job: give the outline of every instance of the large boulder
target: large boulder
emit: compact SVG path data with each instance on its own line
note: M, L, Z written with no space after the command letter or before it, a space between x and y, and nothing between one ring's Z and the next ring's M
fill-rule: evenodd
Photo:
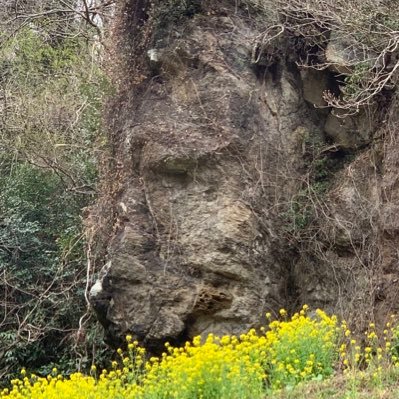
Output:
M185 1L177 8L167 9L173 3L142 0L126 0L119 11L115 47L123 62L118 63L119 91L107 115L110 146L110 168L105 176L106 193L92 213L98 219L95 240L102 268L91 291L91 302L105 328L108 341L116 344L125 334L130 333L155 352L161 350L165 341L181 342L198 334L237 334L264 322L264 313L288 306L293 309L304 302L346 315L371 308L384 297L373 289L395 283L397 256L396 184L395 143L391 143L382 151L377 142L372 148L375 125L367 123L367 115L343 118L313 105L324 107L323 92L330 84L335 72L300 71L294 61L295 53L283 36L279 38L280 52L274 46L254 48L272 51L253 59L254 43L264 37L266 18L249 18L251 11L233 0L213 1ZM327 50L328 63L347 68L354 54L333 38ZM382 207L381 181L385 181L391 200ZM384 170L382 159L387 151L392 171ZM377 270L382 261L386 270L379 281ZM393 289L384 295L391 300L395 297Z
M298 187L298 177L303 165L302 153L306 132L321 132L321 127L314 121L312 107L302 100L300 74L293 65L286 66L284 59L271 69L251 63L252 43L261 31L247 18L243 10L236 11L234 1L222 4L209 3L206 10L179 25L171 27L167 44L162 40L143 53L150 65L147 76L134 91L134 99L126 99L114 117L113 127L118 132L113 144L121 167L121 190L114 196L117 215L107 249L107 263L92 293L92 303L104 325L110 340L114 341L129 331L149 346L156 349L164 340L183 339L204 333L239 333L262 322L265 312L287 305L291 251L280 238L284 233L280 213Z

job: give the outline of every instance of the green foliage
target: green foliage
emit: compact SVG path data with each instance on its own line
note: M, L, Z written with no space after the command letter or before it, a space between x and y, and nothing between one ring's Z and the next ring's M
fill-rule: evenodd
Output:
M392 356L395 356L398 360L399 358L399 325L397 325L391 328L392 337L391 342L391 352Z
M0 106L2 113L0 125L0 252L1 293L4 302L0 314L0 346L5 349L0 355L0 376L12 376L23 364L33 370L46 371L55 364L66 373L91 364L92 349L99 345L98 334L92 322L86 323L82 332L92 336L87 347L75 337L80 317L87 311L84 296L86 272L85 245L81 213L94 199L97 176L97 157L104 144L104 137L101 133L101 112L104 97L112 90L102 70L97 41L89 39L93 34L88 30L86 36L72 34L56 40L45 29L46 21L36 21L10 36L8 31L0 32L1 41L0 54Z
M308 183L291 199L289 208L284 214L283 216L286 221L285 231L291 234L295 235L299 232L311 226L313 222L318 220L315 214L315 205L319 199L321 197L325 194L330 186L330 181L331 173L328 167L329 162L324 157L313 161Z
M39 169L23 162L9 164L8 172L4 166L0 178L1 193L0 198L0 270L7 282L1 286L2 295L7 298L8 308L2 316L7 319L7 324L3 322L0 338L2 346L10 346L3 362L3 366L14 366L22 363L33 366L49 360L60 337L60 332L77 325L79 315L84 309L84 303L78 294L84 287L76 280L80 273L84 261L83 242L81 238L81 230L80 209L88 203L85 197L66 192L59 176L48 170ZM56 339L50 347L47 341L52 339ZM73 308L68 300L73 299Z
M104 96L110 92L110 85L98 65L100 59L96 45L78 36L53 44L33 29L23 29L0 49L0 68L3 72L3 78L0 83L4 96L5 116L0 123L0 146L23 157L40 166L48 167L63 175L65 184L70 188L80 187L86 190L91 187L96 177L95 156L93 152L93 145L100 141L100 113Z
M328 160L325 158L318 158L320 159L315 159L312 164L312 166L314 173L314 177L315 181L319 181L328 178L329 174L330 174L328 168Z
M80 220L79 216L80 210L87 202L84 197L75 196L66 192L60 177L50 171L36 168L26 163L17 163L12 165L11 169L7 175L3 168L0 178L2 189L0 196L0 212L2 223L0 230L0 239L1 245L5 250L0 259L16 270L15 274L26 282L32 278L31 273L34 268L39 268L43 276L52 275L54 271L51 266L58 261L59 253L63 252L64 247L68 247L72 238L79 232ZM28 270L27 275L23 271L21 265Z
M345 100L350 101L351 98L358 96L360 92L364 90L367 86L367 82L372 78L370 70L370 64L365 62L357 63L353 68L353 70L350 75L346 76L344 80L345 86L342 88L343 92L343 96Z
M299 230L305 229L309 224L311 220L313 213L313 209L312 205L309 201L309 192L306 190L302 190L293 198L292 198L289 209L285 212L283 216L286 222L285 231L291 234L295 234Z
M39 33L29 29L24 29L4 46L2 50L2 59L5 72L19 79L15 81L23 88L26 84L33 85L41 85L45 84L44 75L51 80L51 74L58 74L67 73L79 60L77 52L79 45L79 40L68 40L56 46L53 46L42 38Z

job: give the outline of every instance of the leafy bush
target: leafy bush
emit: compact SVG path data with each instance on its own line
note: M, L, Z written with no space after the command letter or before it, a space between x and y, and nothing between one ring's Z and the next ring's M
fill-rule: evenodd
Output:
M69 26L70 34L55 39L53 30L46 31L47 23L37 18L34 23L26 24L11 35L0 23L0 108L2 115L0 122L0 251L1 294L3 299L0 327L0 345L4 350L0 355L0 377L11 377L23 364L31 369L47 371L56 365L69 374L79 366L90 364L96 329L93 324L80 325L80 317L88 310L84 295L86 284L86 255L81 213L95 198L97 174L97 156L105 142L100 128L103 99L111 88L101 68L101 60L94 32L86 29L86 37L80 34L81 26ZM82 334L90 339L84 340Z
M39 366L42 361L46 362L54 356L51 351L55 349L55 344L72 325L77 325L79 314L78 309L84 310L84 302L79 294L84 287L78 279L84 260L81 228L80 211L86 200L66 192L60 178L50 171L36 168L22 162L11 163L8 168L3 167L0 183L2 190L0 194L0 268L4 279L1 288L3 298L6 298L6 311L1 328L0 341L8 348L3 366L16 366L22 363ZM48 345L49 340L54 340L52 346ZM75 307L71 308L71 297Z

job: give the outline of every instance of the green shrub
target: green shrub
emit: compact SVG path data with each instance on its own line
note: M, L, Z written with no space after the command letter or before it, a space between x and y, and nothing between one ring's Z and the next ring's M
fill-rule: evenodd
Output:
M3 277L0 292L4 301L0 318L0 346L7 349L0 356L0 375L7 373L9 377L24 365L33 370L47 371L56 364L66 374L81 366L89 366L91 362L89 354L98 343L95 325L86 318L83 331L90 339L83 341L76 336L80 318L86 311L87 305L84 298L86 273L85 242L82 223L82 210L94 200L96 192L97 158L104 141L100 126L103 99L111 89L107 79L102 71L97 42L90 39L94 34L86 29L86 37L76 33L54 40L44 27L36 28L41 21L37 20L11 35L0 29L2 44L0 48L0 106L3 111L0 126L0 271Z

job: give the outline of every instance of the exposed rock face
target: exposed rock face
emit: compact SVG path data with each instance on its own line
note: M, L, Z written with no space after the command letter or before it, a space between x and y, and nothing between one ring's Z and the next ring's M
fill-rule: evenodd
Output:
M370 110L363 110L354 116L345 115L345 111L335 110L329 113L325 126L325 134L329 137L338 145L343 148L350 149L355 149L369 144L375 130L375 126L373 122L373 116Z
M299 71L290 54L277 58L267 65L252 64L254 39L262 33L263 25L257 25L245 9L236 7L236 1L203 2L180 21L155 27L151 43L140 48L143 63L138 70L143 76L112 112L111 139L114 156L119 160L114 173L122 188L114 194L115 219L104 268L92 292L92 303L112 342L129 332L155 350L166 340L181 340L202 333L239 333L262 322L264 312L302 303L334 309L350 298L364 302L371 276L360 271L368 268L364 250L364 225L368 230L379 200L379 180L370 161L371 151L349 164L342 161L346 153L332 154L328 160L336 159L338 178L325 196L321 214L313 215L312 222L304 221L306 211L314 196L304 203L298 193L317 190L308 176L320 159L323 146L327 148L325 129L340 148L356 148L358 143L345 145L330 132L339 131L339 127L330 128L329 110L318 110L312 104L323 105L323 88L328 86L328 77ZM150 12L148 2L130 0L121 11L127 14L123 32L135 31L138 25L145 26L145 15ZM303 224L316 226L305 244L296 242L300 230L299 215ZM141 35L136 31L135 41L123 35L136 57ZM397 228L393 219L387 216L387 231ZM361 287L359 298L353 298L353 289ZM320 246L318 251L309 251L313 244ZM368 176L365 185L362 173Z

